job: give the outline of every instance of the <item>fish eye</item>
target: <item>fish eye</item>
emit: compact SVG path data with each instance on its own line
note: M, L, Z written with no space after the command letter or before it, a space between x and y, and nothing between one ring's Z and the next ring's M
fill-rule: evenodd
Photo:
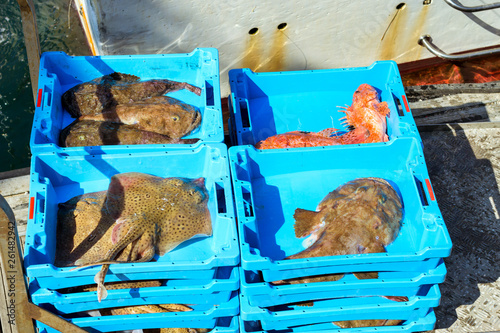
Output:
M176 122L177 120L178 122L180 118L178 117L180 116L172 116L172 120Z

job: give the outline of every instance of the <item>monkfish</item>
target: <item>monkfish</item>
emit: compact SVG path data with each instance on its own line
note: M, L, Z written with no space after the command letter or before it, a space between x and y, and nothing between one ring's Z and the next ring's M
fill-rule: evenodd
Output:
M120 104L135 102L150 97L163 95L169 92L185 89L201 96L201 89L185 82L178 82L165 79L156 79L144 81L140 81L139 77L132 75L115 72L75 86L66 91L61 97L62 106L75 118L85 115L95 114Z
M79 120L84 120L105 121L130 125L134 125L135 128L145 131L157 133L167 136L173 139L178 139L188 134L200 125L201 121L201 114L199 110L193 106L182 102L174 98L163 96L149 98L131 103L120 104L105 110L97 114L81 116Z
M204 185L204 178L192 179L174 177L170 178L164 178L142 173L132 172L113 175L111 179L103 206L109 216L114 222L110 236L112 245L102 255L99 260L88 261L80 260L76 261L77 268L98 265L102 265L101 271L97 273L94 280L97 284L98 300L104 299L107 294L104 285L104 278L110 264L121 262L115 260L117 254L131 243L134 243L129 256L131 261L138 262L150 261L156 253L162 255L173 249L181 243L196 236L211 236L212 228L210 213L208 209L208 193Z
M123 145L146 144L195 144L199 139L175 139L168 136L157 133L146 131L139 129L134 125L129 125L107 121L98 121L86 120L80 121L76 120L61 131L60 136L60 147L67 147L95 146L106 145Z
M350 129L347 133L342 133L338 130L334 128L326 128L319 132L297 131L293 131L274 135L258 142L255 146L259 149L270 149L287 148L308 147L325 146L382 142L388 141L386 117L390 112L387 102L379 102L379 97L375 88L367 84L361 84L357 89L353 95L353 102L351 106L347 107L340 107L346 116L340 119Z
M342 185L327 195L319 204L316 212L297 208L294 215L295 222L294 227L296 237L305 239L302 243L306 249L284 259L292 259L329 256L354 254L387 252L384 247L393 242L399 232L403 211L402 203L399 196L392 186L386 180L379 178L357 178ZM276 281L275 284L293 284L326 281L336 281L344 275L342 274L325 275L297 278L284 281ZM377 272L354 273L359 279L377 278Z

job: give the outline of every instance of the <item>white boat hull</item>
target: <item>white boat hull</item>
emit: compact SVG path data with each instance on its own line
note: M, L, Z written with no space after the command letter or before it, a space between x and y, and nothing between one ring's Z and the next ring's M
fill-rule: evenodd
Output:
M399 63L406 63L434 57L428 50L418 44L419 37L430 34L434 43L447 53L454 53L494 46L500 44L500 9L474 13L464 13L451 7L442 0L412 0L405 2L398 0L376 1L372 0L260 1L239 0L227 1L178 1L168 0L148 1L126 0L75 0L94 55L181 53L191 52L195 47L214 47L218 49L220 58L221 90L223 98L229 94L227 71L233 68L250 68L255 71L272 71L317 69L368 66L375 61L392 59ZM478 0L462 0L464 6L478 5Z

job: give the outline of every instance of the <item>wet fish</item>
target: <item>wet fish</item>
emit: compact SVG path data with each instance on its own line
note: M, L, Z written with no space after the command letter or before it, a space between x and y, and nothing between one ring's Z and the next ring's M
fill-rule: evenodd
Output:
M76 196L65 202L59 205L57 220L55 260L55 265L59 267L74 266L76 261L92 262L101 259L103 251L112 246L111 237L112 229L114 221L109 214L104 204L106 197L106 191L100 191ZM116 260L129 260L132 244L130 244L117 256Z
M403 320L375 319L377 320L359 320L339 321L331 322L340 328L355 328L366 327L389 326L396 326L402 324ZM302 302L300 303L292 304L298 306L310 307L314 305L314 302ZM393 299L393 301L400 301L398 302L408 301L407 297L399 299Z
M158 287L162 286L162 280L140 280L138 281L133 281L115 282L107 283L106 289L109 290L130 289L141 288ZM97 291L97 287L94 285L87 285L83 286L79 286L66 288L57 290L62 294Z
M272 136L264 140L258 142L255 147L259 149L293 148L304 147L329 146L334 145L339 145L342 143L336 138L323 136L313 132L299 131L294 131L285 133Z
M118 315L139 314L153 313L174 312L185 312L194 310L190 307L182 304L146 304L148 305L128 306L129 307L112 308L110 309L111 315Z
M343 108L346 115L345 120L348 126L352 126L359 131L368 131L368 136L363 143L382 142L388 141L388 137L386 133L387 127L386 119L385 117L391 113L387 102L380 102L378 93L374 87L368 84L361 84L357 89L353 95L353 101L351 106Z
M340 119L351 129L346 133L342 134L335 128L327 128L318 132L295 131L278 134L267 138L259 142L255 146L259 149L271 149L286 148L309 147L367 143L380 142L388 142L386 117L390 112L387 102L379 102L379 97L375 88L368 84L361 84L357 89L353 95L353 103L348 107L341 107L341 112L345 112L346 116Z
M122 145L145 144L191 144L196 143L199 139L176 139L160 134L139 129L133 125L128 125L105 121L98 121L86 120L80 121L76 120L61 131L60 136L60 147L67 147L95 146L106 145Z
M105 121L130 125L134 125L135 128L145 131L157 133L168 136L173 139L178 139L188 134L200 125L201 121L201 114L199 110L193 106L182 102L174 98L163 96L149 98L131 103L120 104L108 109L103 110L100 114L86 115L79 118L80 121L84 120Z
M316 212L297 208L294 215L295 222L294 226L296 238L304 238L303 244L306 249L296 254L287 257L286 259L293 259L339 255L386 252L385 246L393 242L399 232L401 222L403 214L401 201L398 194L388 182L380 178L359 178L346 183L328 194L319 204ZM344 275L329 275L298 278L284 281L276 281L275 284L291 284L337 280ZM376 278L376 273L370 272L368 273L353 273L359 278Z
M160 96L170 92L185 89L201 96L201 89L185 82L178 82L165 79L157 79L144 81L140 81L139 77L132 75L115 72L75 86L66 91L61 97L62 106L75 118L85 115L89 115L99 113L116 105L121 104L139 101L149 97Z
M365 327L388 326L395 326L399 325L404 321L402 320L393 320L383 319L380 319L376 320L361 320L341 321L335 322L333 323L341 328L355 328Z
M204 185L204 178L192 179L174 177L170 178L163 178L142 173L133 172L114 175L111 179L106 195L105 206L110 216L115 222L112 229L111 236L112 245L98 261L86 262L82 260L75 262L79 267L102 265L101 271L95 276L94 280L97 284L98 300L104 299L107 294L104 285L104 279L110 263L117 263L113 260L119 252L131 243L135 242L130 257L135 262L143 262L151 260L157 251L161 255L173 249L181 243L196 236L210 236L212 232L210 213L208 209L208 193Z

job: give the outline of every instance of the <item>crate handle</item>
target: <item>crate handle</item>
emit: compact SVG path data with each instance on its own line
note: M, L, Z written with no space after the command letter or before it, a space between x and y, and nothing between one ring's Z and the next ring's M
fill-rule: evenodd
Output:
M215 102L214 95L213 81L211 80L206 80L205 83L206 101L206 105L209 106L214 106Z
M245 100L240 100L239 103L239 111L241 119L241 123L243 128L249 128L251 127L248 109L247 101Z
M253 204L252 199L252 195L251 190L248 189L244 184L241 188L242 193L243 205L243 206L245 217L254 217Z
M401 104L400 99L394 94L393 93L393 98L396 105L397 110L398 114L400 117L404 116L404 113L403 108Z
M425 187L423 182L415 176L414 175L414 179L423 206L429 206L429 202L428 198L429 198L431 202L435 201L435 196L429 179L425 177L424 183L425 181Z
M218 214L226 214L227 212L226 202L225 197L225 192L223 184L216 182L216 194L217 200Z

